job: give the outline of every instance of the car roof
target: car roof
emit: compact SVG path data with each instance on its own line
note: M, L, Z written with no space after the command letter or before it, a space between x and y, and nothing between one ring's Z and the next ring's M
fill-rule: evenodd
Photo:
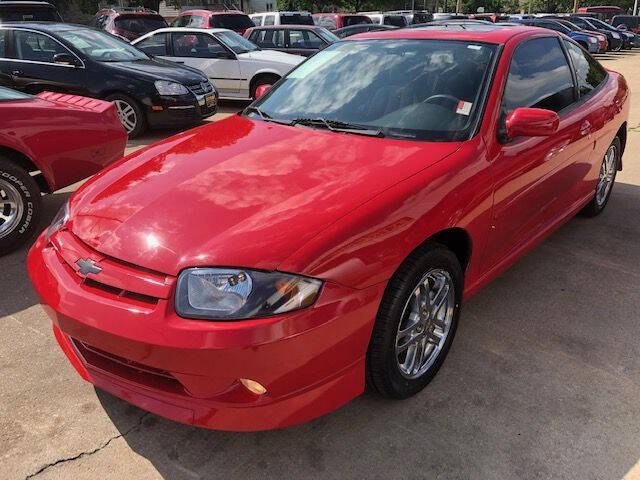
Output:
M29 29L48 33L81 29L90 30L95 30L97 29L85 25L65 23L55 22L37 22L12 22L2 23L0 27L5 28L16 28Z
M48 2L40 1L0 1L0 6L29 6L50 7L55 8L55 6Z
M541 28L522 26L514 26L506 28L491 24L483 25L463 26L468 28L454 30L449 29L444 26L437 26L434 28L412 29L400 29L368 32L345 38L345 41L368 39L445 39L484 42L500 44L504 44L512 38L519 35L529 33L533 34L543 32ZM556 32L543 30L550 36Z
M268 30L281 29L310 30L319 29L324 27L316 25L304 25L286 24L281 25L273 25L263 26L249 27L253 30Z
M152 34L168 32L177 32L200 33L210 33L229 32L233 32L232 30L220 28L210 28L206 29L202 28L186 27L166 27L154 30L143 35L144 37L149 36Z
M244 12L236 10L221 10L217 11L202 9L189 9L191 10L186 10L180 13L178 16L189 14L194 14L215 15L246 15Z

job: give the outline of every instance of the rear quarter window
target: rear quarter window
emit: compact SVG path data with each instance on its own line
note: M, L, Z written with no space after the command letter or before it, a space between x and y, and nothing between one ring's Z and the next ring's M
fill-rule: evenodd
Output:
M565 41L566 46L576 74L579 92L581 96L586 95L603 83L607 76L606 71L597 61L581 48L570 42Z

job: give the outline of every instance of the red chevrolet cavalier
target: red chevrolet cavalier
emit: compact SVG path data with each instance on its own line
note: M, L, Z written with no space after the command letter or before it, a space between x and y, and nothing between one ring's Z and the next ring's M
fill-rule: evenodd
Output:
M46 92L33 96L0 87L0 256L19 247L32 238L37 227L42 207L41 194L53 192L94 174L123 156L127 137L112 103L84 97Z
M624 150L629 102L625 78L605 69L574 42L550 30L480 26L461 31L407 30L361 35L332 45L307 60L239 115L179 135L145 149L107 169L81 187L29 253L28 271L50 317L60 346L83 378L135 405L181 422L223 430L271 429L302 422L336 409L364 391L365 381L382 395L401 399L420 392L441 367L456 332L461 304L575 213L595 216L606 206Z

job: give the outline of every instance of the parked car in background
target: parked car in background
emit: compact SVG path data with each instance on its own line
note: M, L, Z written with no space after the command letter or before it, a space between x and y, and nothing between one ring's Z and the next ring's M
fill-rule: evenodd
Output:
M624 14L625 12L621 7L617 6L588 6L584 7L578 7L578 14L586 13L590 13L599 15L602 20L610 20L616 15Z
M492 23L505 22L510 21L510 16L505 14L491 13L479 13L475 14L469 15L469 18L473 19L484 20L488 21Z
M80 377L135 405L180 422L223 430L259 430L281 428L326 414L361 394L366 387L388 398L403 399L419 393L437 374L454 340L462 304L578 212L593 217L605 209L622 163L630 105L628 86L620 74L607 71L574 41L551 30L491 26L475 31L403 30L370 33L333 44L310 58L241 113L173 137L130 155L78 189L45 235L40 236L28 254L27 267L32 282L53 323L53 334ZM380 403L375 414L397 416L398 409Z
M434 21L441 20L462 20L470 18L468 17L470 16L464 14L448 13L434 13L433 15L433 19Z
M597 31L593 30L586 30L582 29L576 25L568 21L566 16L558 17L543 17L546 19L551 19L562 24L569 28L575 32L581 32L586 34L593 35L598 38L599 44L599 48L598 53L604 53L609 49L608 42L606 35L602 34Z
M312 15L316 25L324 27L331 31L341 28L358 24L370 24L374 22L368 16L359 14L337 13L318 13Z
M336 36L340 38L345 38L357 34L361 33L379 31L388 30L392 30L398 28L398 27L387 25L379 25L369 23L371 24L358 24L334 30L333 32Z
M568 26L554 19L548 18L523 19L517 22L524 25L544 28L562 33L573 39L586 50L591 53L598 53L600 49L600 42L598 37L594 34L589 34L585 33L581 30L574 30Z
M179 14L170 24L171 27L177 27L200 28L204 29L219 28L231 30L242 35L249 28L256 26L248 15L240 11L230 10L215 11L205 10L188 10Z
M167 27L167 23L164 18L155 11L144 8L130 7L108 7L98 11L94 17L92 24L93 27L100 29L129 41L133 40L149 32L160 28Z
M600 30L604 30L608 31L612 33L616 33L620 36L623 41L623 48L627 49L631 49L635 44L635 34L626 30L622 30L618 29L607 23L601 20L597 19L591 19L588 21L595 26Z
M433 15L427 11L415 10L397 10L391 11L385 13L400 15L404 16L406 18L409 25L414 24L419 24L428 22L433 19Z
M536 17L532 14L509 14L508 17L508 21L511 22L518 20L529 19L534 18ZM499 22L502 23L502 22L503 21Z
M310 12L302 11L276 11L272 12L267 12L252 14L249 16L256 26L288 25L314 25L314 21Z
M579 16L572 15L565 17L566 20L583 29L583 30L594 31L606 35L610 51L618 51L622 50L624 43L622 36L620 33L610 31L610 30L601 28L595 24L595 18L590 18Z
M123 125L131 138L138 136L148 128L178 127L192 124L215 113L217 108L216 91L203 73L195 69L169 62L152 58L123 40L105 32L84 26L59 23L15 23L0 25L0 37L5 39L5 48L0 50L0 85L31 93L52 91L103 99L114 102Z
M612 18L611 25L620 30L626 30L636 34L640 34L640 16L628 15L617 15Z
M192 28L165 28L148 34L133 42L136 47L148 54L195 68L203 72L216 87L221 97L249 99L255 98L256 88L262 84L273 84L297 65L304 60L304 57L271 50L262 50L256 45L233 31L222 29L201 30Z
M375 12L359 12L363 15L366 15L371 19L373 24L386 25L394 26L400 28L406 27L409 23L407 18L403 15L387 13Z
M440 20L435 20L427 23L410 25L406 28L412 29L425 28L454 28L462 30L469 28L495 27L495 24L486 20L482 20L463 18L462 19ZM500 26L504 26L506 24L501 21ZM518 23L517 26L522 25Z
M262 49L274 50L307 57L324 48L334 42L340 40L337 36L323 27L303 25L281 25L277 26L270 26L250 28L245 32L244 37Z
M123 156L127 138L113 104L99 100L62 94L42 93L35 97L0 86L0 256L25 244L33 235L38 225L42 208L42 194L51 193L96 173Z
M64 22L55 6L47 2L41 1L0 1L0 23L25 21L28 22L40 21L53 22Z

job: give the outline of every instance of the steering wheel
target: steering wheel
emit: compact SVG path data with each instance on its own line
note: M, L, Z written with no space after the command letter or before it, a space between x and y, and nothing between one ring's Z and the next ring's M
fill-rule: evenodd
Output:
M451 102L452 102L454 107L458 107L457 106L460 100L452 95L446 94L435 94L425 99L422 103L430 103L433 101L441 100L445 100Z

